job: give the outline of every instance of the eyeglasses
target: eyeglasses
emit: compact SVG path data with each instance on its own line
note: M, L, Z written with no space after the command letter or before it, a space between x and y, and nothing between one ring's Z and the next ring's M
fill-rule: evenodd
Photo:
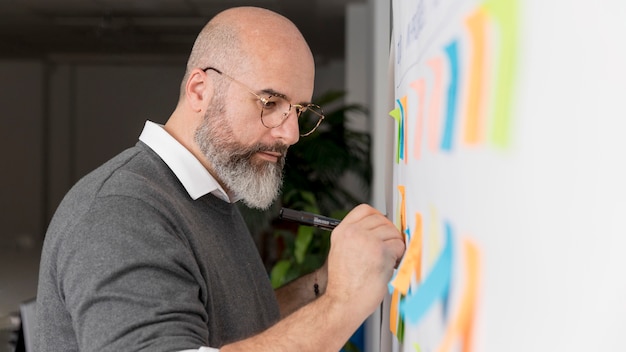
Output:
M267 128L276 128L282 125L286 120L293 108L295 110L298 120L300 135L302 137L310 135L321 123L325 117L323 111L320 106L313 104L299 105L301 104L292 104L283 96L277 93L267 92L265 97L254 92L253 90L243 83L213 67L206 67L203 71L211 70L231 80L244 88L258 99L261 104L261 122Z

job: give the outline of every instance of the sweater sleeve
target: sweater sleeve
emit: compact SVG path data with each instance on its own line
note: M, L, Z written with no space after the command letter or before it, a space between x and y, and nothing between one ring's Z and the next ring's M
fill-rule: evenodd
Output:
M73 322L77 340L81 351L171 351L197 348L208 344L207 316L201 292L204 282L193 255L185 239L165 216L142 200L116 195L98 199L72 229L63 246L63 262L58 263L60 288Z

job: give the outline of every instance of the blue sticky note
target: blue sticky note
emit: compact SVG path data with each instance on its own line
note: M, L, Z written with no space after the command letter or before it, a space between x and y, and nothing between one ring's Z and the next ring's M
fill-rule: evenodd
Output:
M452 229L450 225L446 222L446 244L431 270L422 283L415 291L410 293L400 304L400 314L409 322L413 324L418 323L433 305L439 300L447 301L452 274L453 254Z
M450 64L450 81L447 94L447 109L445 118L445 122L442 141L441 144L441 150L448 151L452 150L452 145L454 137L456 118L457 102L459 83L458 43L456 39L444 48Z

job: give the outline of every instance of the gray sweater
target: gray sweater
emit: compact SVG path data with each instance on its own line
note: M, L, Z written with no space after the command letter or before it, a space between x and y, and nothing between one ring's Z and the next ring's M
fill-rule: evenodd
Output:
M224 202L209 194L193 201L171 170L150 148L140 141L136 146L125 151L79 181L65 197L54 216L46 235L41 262L37 301L38 334L36 351L170 351L198 348L202 346L218 347L264 330L279 319L278 305L257 250L235 205Z

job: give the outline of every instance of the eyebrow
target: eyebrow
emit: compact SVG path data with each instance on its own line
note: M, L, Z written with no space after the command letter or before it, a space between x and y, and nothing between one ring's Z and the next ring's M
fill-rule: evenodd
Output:
M260 91L263 93L265 93L271 95L280 97L289 100L287 96L284 94L274 90L275 89L267 88Z
M287 95L284 94L274 90L275 89L267 88L260 91L260 92L275 96L277 96L286 99L287 101L291 101L290 100ZM305 106L313 103L311 102L299 102L291 105L298 105Z

